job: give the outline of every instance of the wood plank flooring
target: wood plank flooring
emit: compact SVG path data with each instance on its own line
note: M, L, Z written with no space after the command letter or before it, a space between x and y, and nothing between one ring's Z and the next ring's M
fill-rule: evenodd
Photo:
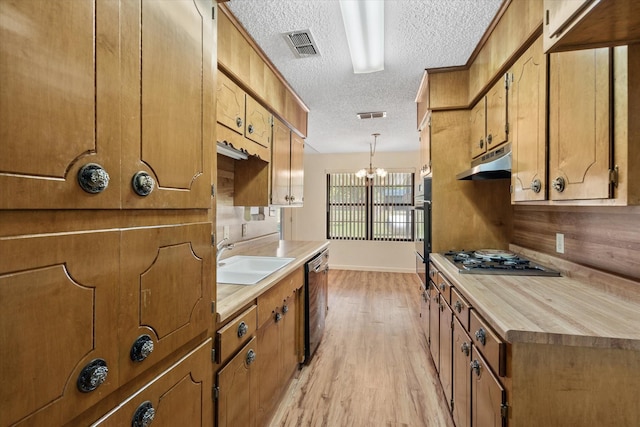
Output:
M432 362L428 355L427 343L419 324L420 297L419 280L415 274L331 270L329 277L329 309L323 339L310 365L299 371L271 422L271 426L349 426L358 427L363 426L454 427Z

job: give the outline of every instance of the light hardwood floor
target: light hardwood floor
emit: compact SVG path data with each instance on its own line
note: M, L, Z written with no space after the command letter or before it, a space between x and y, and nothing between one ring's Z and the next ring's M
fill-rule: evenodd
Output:
M419 324L420 298L418 277L414 274L331 270L329 277L329 310L323 339L310 365L299 371L271 422L271 426L348 426L359 427L372 426L453 427L432 361L428 355L427 343Z

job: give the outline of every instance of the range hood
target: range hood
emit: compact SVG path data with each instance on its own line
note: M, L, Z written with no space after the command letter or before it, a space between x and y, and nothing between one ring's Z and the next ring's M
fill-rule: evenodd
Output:
M472 161L471 168L456 175L457 180L477 180L500 179L507 179L511 178L511 167L512 163L511 144L509 143L492 151Z
M231 145L225 142L217 141L217 153L237 160L244 160L248 159L248 154L240 150L236 149Z

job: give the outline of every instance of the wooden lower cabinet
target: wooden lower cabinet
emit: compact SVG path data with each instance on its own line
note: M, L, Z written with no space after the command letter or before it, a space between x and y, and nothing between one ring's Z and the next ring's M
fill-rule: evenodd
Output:
M213 418L212 409L211 339L208 339L182 358L175 364L145 385L104 416L91 425L105 427L111 426L118 427L131 425L136 426L144 426L149 425L165 427L186 426L210 426Z
M431 286L431 292L429 302L429 338L430 336L429 344L430 352L437 370L439 370L439 365L440 357L439 359L440 336L440 295L435 287L436 286Z
M449 404L450 410L453 406L452 391L452 329L453 313L443 295L440 295L440 321L439 366L439 375L446 399Z
M251 427L256 426L257 392L257 380L256 359L263 357L257 346L257 338L253 337L218 373L216 381L218 390L216 427L234 427L238 426Z
M472 425L480 427L504 426L506 422L504 410L506 410L505 403L506 395L505 390L491 370L487 363L475 346L472 348L471 399L471 403Z
M456 427L471 427L471 375L470 371L471 357L471 340L465 329L456 317L453 322L452 331L452 341L453 399L452 416Z
M272 302L270 315L264 323L259 326L257 333L257 344L260 349L260 357L256 360L258 405L257 412L258 425L263 425L267 423L281 398L287 384L298 365L299 357L297 344L299 337L298 330L300 317L296 315L297 309L297 293L301 292L303 275L301 269L286 278L282 282L259 299L258 306L260 314L261 305ZM300 281L293 281L292 277L299 277ZM268 306L262 308L268 311Z

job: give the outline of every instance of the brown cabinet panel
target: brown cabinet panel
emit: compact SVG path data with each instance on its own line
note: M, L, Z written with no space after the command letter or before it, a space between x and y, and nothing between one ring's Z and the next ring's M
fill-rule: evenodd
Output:
M120 127L117 105L119 88L118 51L111 46L118 46L118 6L116 2L67 0L54 2L3 2L0 19L13 24L0 26L0 124L0 186L4 195L0 199L0 209L79 208L93 208L118 207L120 202L119 175L120 144L119 133L110 131ZM78 184L77 176L81 167L90 163L100 164L111 178L106 189L100 194L87 194Z
M123 3L121 16L124 20L122 38L123 47L122 63L124 92L123 97L123 157L121 179L125 208L180 208L189 207L210 208L211 152L213 133L214 96L212 58L214 52L211 7L206 0L195 2L186 0L166 2L144 0L139 3ZM155 180L155 189L147 196L140 196L134 192L131 183L137 171L144 171Z
M497 82L486 95L486 143L487 151L490 151L508 141L507 126L507 75Z
M304 180L304 140L289 129L289 127L279 120L274 118L272 157L271 166L272 170L271 205L296 206L302 206L303 202Z
M440 360L439 356L440 340L440 295L436 289L432 287L431 289L429 305L429 345L430 351L436 370L439 370Z
M487 146L485 137L486 113L486 109L485 98L483 97L472 109L470 113L471 150L471 158L475 158L483 154L487 151Z
M546 79L547 75L546 58L542 51L542 38L540 38L518 59L510 71L511 83L509 90L509 106L510 138L512 145L512 201L517 202L522 201L545 200L547 196L546 167L547 163L545 130L546 122Z
M154 426L173 427L182 425L187 426L210 426L213 421L212 404L212 377L210 356L211 352L211 339L208 339L134 394L128 398L120 405L95 422L92 426L112 426L117 427L133 425L132 421L136 416L141 417L145 413L144 408L152 407L155 412L152 424Z
M290 204L300 206L303 204L304 185L304 140L296 134L292 132L291 137L291 149L290 172Z
M440 322L439 326L440 330L439 357L439 375L441 384L443 388L446 401L450 403L452 400L452 332L453 312L441 294L440 299Z
M600 49L551 54L550 58L549 121L549 162L550 200L605 199L610 197L609 172L611 151L610 126L610 49Z
M476 426L503 426L505 421L502 415L502 408L505 403L506 397L505 390L489 368L482 356L477 350L474 345L472 351L472 356L474 367L471 373L472 380L471 388L472 392L471 397L471 406L472 420L471 425Z
M484 321L474 310L470 310L470 327L469 331L474 345L484 356L491 367L499 376L506 376L506 345L502 340Z
M244 134L245 100L245 92L240 88L228 77L223 73L219 71L218 77L216 97L217 105L217 122L222 124L240 135Z
M257 328L257 306L253 305L244 312L237 316L234 320L217 331L216 336L216 353L219 363L225 363L226 359L234 353L240 346L254 335Z
M118 374L116 316L119 245L119 232L107 231L10 238L0 241L0 289L2 336L0 348L0 375L3 380L0 396L3 408L0 412L0 425L61 425L117 388L119 384ZM83 367L98 358L105 360L108 372L105 382L91 392L81 392L76 385Z
M263 357L257 345L257 339L255 336L217 373L217 385L219 394L217 402L217 427L230 427L241 426L252 427L256 425L257 394L257 360Z
M461 323L465 330L469 331L470 311L470 305L462 295L456 288L451 288L451 307L453 312L456 317Z
M208 331L210 319L212 269L211 224L202 223L177 226L124 230L122 235L120 310L120 370L123 382L132 378L164 358L183 345ZM154 351L141 361L133 361L130 354L133 344L142 335L148 335L154 343Z
M456 317L453 323L452 355L453 363L453 403L452 416L455 423L456 427L469 427L471 424L471 370L470 370L472 342L464 327Z
M251 97L247 96L246 99L246 117L244 135L249 139L265 147L271 147L271 115L266 109Z

